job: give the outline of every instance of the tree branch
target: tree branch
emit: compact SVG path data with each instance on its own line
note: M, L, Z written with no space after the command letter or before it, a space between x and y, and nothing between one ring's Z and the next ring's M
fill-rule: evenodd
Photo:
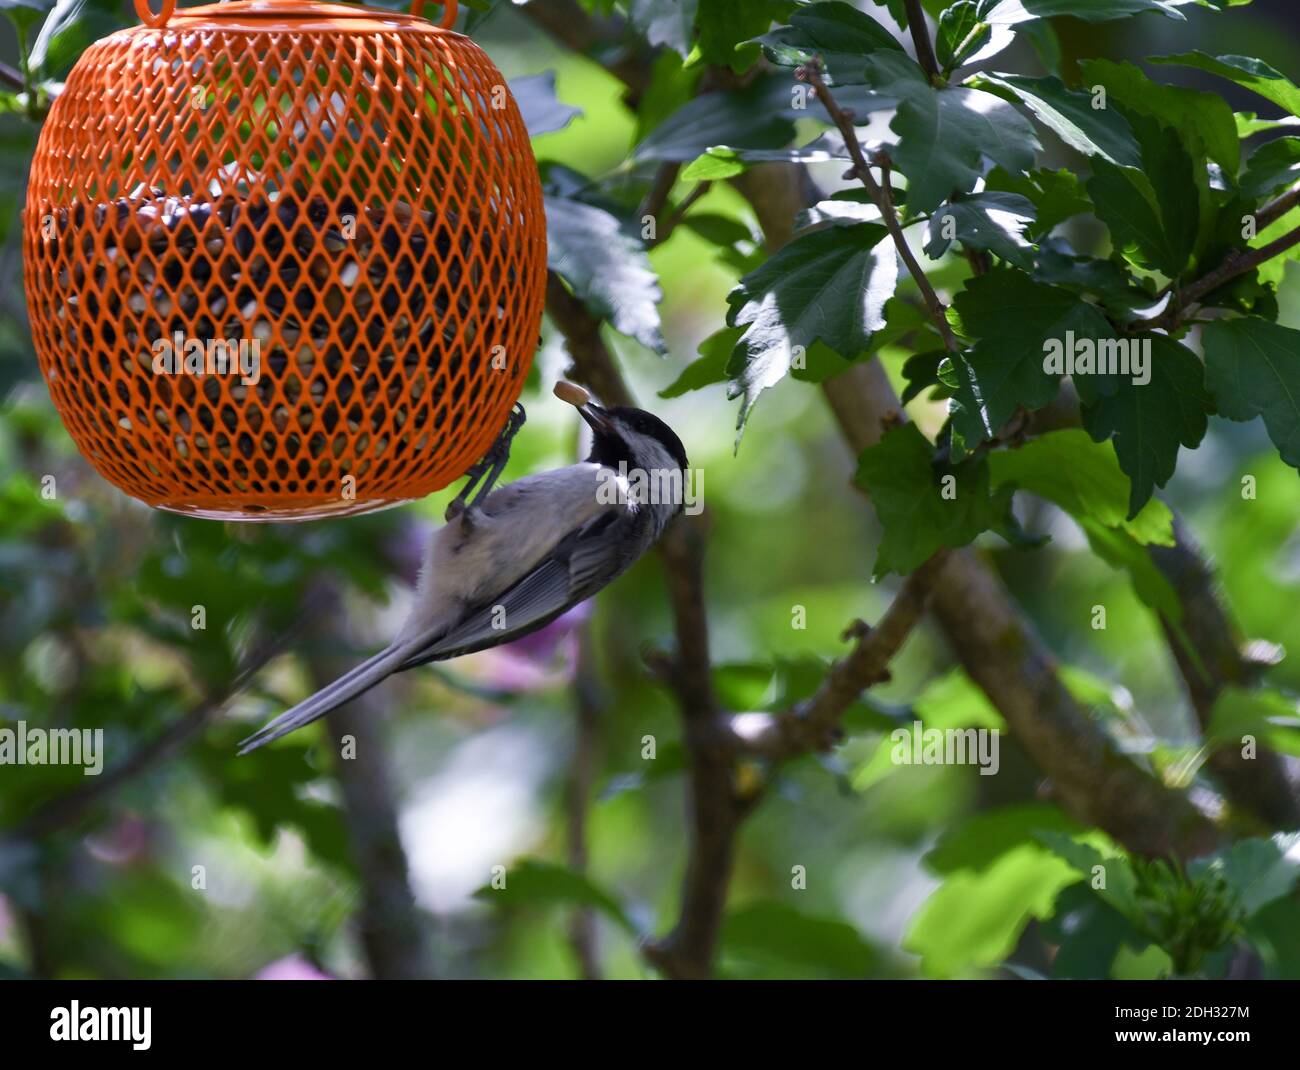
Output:
M1300 204L1300 184L1280 195L1260 209L1256 214L1256 225L1257 231L1262 231L1285 215L1292 209Z
M858 620L846 631L843 638L857 640L850 654L833 664L815 694L795 707L771 718L764 718L759 729L747 729L744 724L733 723L730 730L737 740L736 746L743 752L778 761L832 749L841 739L841 719L864 691L891 679L889 665L923 617L937 574L941 571L948 552L941 551L905 579L900 590L875 627Z
M361 883L361 904L358 921L361 943L374 980L428 980L435 972L411 887L407 859L402 845L385 744L385 709L372 691L337 709L327 717L336 748L335 775L339 784L349 841ZM338 677L343 667L318 660L313 676L318 687ZM344 756L345 737L352 737L353 758Z
M644 957L670 979L710 977L724 915L739 827L760 798L758 793L743 794L736 785L736 757L760 753L764 745L740 738L719 705L713 685L703 572L707 525L702 517L678 516L659 542L677 639L672 655L647 658L674 693L683 719L689 789L687 861L678 921L668 936L643 944ZM921 615L923 580L912 578L875 630L865 631L854 651L832 669L823 688L807 703L777 719L772 757L791 758L832 737L840 717L861 691L875 681ZM569 376L619 404L632 403L630 394L600 333L600 324L556 277L548 288L548 312L565 339L573 364Z
M583 621L577 632L577 650L573 681L574 739L565 794L568 864L573 873L585 874L588 867L587 824L593 782L596 770L600 714L604 704L596 671L593 631L589 621ZM569 923L569 936L583 980L598 980L601 976L596 913L589 907L579 907L574 912Z
M1169 296L1169 304L1161 314L1129 324L1128 331L1155 330L1176 331L1186 320L1188 310L1210 294L1233 279L1250 272L1269 260L1300 244L1300 226L1264 246L1230 251L1217 266L1181 289L1171 283L1163 292ZM1300 202L1300 186L1288 191L1260 209L1255 217L1260 231L1283 216Z
M943 78L928 31L924 11L921 0L904 0L904 6L908 16L909 29L913 40L918 62L925 71L932 84L942 84Z
M1296 228L1266 245L1227 259L1221 264L1186 287L1179 294L1179 304L1183 309L1196 302L1234 278L1247 273L1267 261L1300 243L1300 228Z
M1137 852L1153 855L1194 855L1208 850L1218 837L1213 825L1180 794L1158 784L1131 761L1116 752L1102 728L1095 724L1060 681L1055 660L1025 619L994 572L972 550L951 552L933 588L931 606L959 661L1002 714L1052 784L1066 783L1068 790L1057 792L1076 815L1102 828ZM902 405L878 360L859 363L821 386L853 456L878 443L885 423L902 415ZM809 203L804 169L795 164L778 164L751 171L748 185L735 184L749 199L774 251L793 234L793 202L801 209ZM1159 818L1146 830L1125 812L1130 796ZM1096 799L1085 798L1089 775L1100 788ZM1087 741L1082 761L1071 759L1071 747ZM758 182L783 188L756 191ZM1125 784L1120 792L1112 790L1116 781Z
M658 543L674 620L676 640L673 654L655 660L654 667L673 689L682 715L690 785L688 858L679 923L666 940L647 943L643 949L647 959L669 977L709 976L732 868L735 830L743 813L732 791L731 763L728 754L716 746L713 729L719 714L712 679L707 618L703 590L703 562L707 517L682 515L673 520ZM593 391L606 403L633 404L633 399L600 332L600 323L554 274L548 282L547 311L564 338L573 363L567 375Z
M423 980L433 976L433 964L425 939L423 923L410 886L408 864L400 833L385 742L386 705L373 690L330 712L326 720L335 746L333 768L339 787L350 848L359 878L361 902L357 917L360 940L372 978L379 980ZM339 607L340 593L333 584L321 585L334 611L319 613L314 616L313 643L306 656L314 687L325 686L352 666L348 661L322 653L350 640L341 623L347 619Z
M1265 644L1246 644L1221 597L1213 571L1181 519L1175 516L1175 546L1169 547L1150 546L1149 553L1154 563L1173 587L1183 611L1179 630L1162 617L1160 621L1201 729L1207 729L1214 705L1227 686L1254 687L1278 655ZM1262 820L1271 829L1290 829L1300 826L1300 794L1288 773L1287 761L1273 751L1261 749L1253 760L1245 760L1236 746L1213 751L1207 765L1221 784L1227 797Z
M1115 835L1130 848L1148 854L1198 854L1217 843L1217 830L1184 796L1166 789L1119 753L1063 686L1052 658L1022 618L995 574L969 550L953 552L934 564L939 578L928 583L926 570L905 585L906 594L876 630L865 634L816 708L829 716L853 683L877 678L884 653L911 630L928 587L940 619L960 658L1056 786L1067 807ZM701 574L702 538L684 539L680 520L666 534L660 549L668 568L678 639L677 655L662 666L675 689L685 720L690 782L690 842L679 921L669 936L644 947L646 958L671 977L708 977L720 929L739 826L758 798L739 795L733 779L735 753L746 752L716 702L709 675ZM573 376L610 402L629 403L631 398L600 336L600 325L554 276L548 287L548 309L574 360ZM878 362L857 365L822 387L856 454L879 438L882 419L902 410ZM732 180L758 214L770 251L789 240L796 211L808 203L812 187L805 168L774 164L755 167ZM943 305L909 250L889 195L876 185L887 227L950 351L956 348ZM873 180L850 120L846 143L857 148L853 170L870 192ZM689 636L703 636L705 657L685 666L680 662ZM805 742L822 743L826 733L815 732ZM837 127L848 120L841 109Z

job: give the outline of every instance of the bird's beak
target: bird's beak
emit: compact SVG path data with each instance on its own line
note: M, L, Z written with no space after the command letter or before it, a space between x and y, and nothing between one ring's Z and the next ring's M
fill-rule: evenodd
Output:
M578 408L579 413L596 434L606 434L612 432L612 425L608 418L606 411L592 402Z
M598 434L609 433L612 429L612 425L605 410L592 402L587 391L578 385L563 381L559 381L554 388L555 395L575 407L584 420Z

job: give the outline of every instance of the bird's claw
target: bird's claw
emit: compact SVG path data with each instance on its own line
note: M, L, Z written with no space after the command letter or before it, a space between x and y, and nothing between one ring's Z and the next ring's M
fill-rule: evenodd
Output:
M481 461L472 466L467 473L467 482L455 499L448 505L444 518L448 523L458 517L462 517L462 525L468 527L470 522L470 514L478 507L491 491L508 462L511 442L527 418L523 405L516 402L509 415L505 426ZM478 490L471 502L467 499L477 486ZM480 479L484 482L479 488Z

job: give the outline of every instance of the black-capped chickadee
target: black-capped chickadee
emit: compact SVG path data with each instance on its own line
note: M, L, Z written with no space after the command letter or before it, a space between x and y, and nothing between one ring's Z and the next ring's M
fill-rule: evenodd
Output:
M688 478L688 460L679 437L658 417L633 407L597 407L582 388L562 382L554 388L557 396L575 406L593 433L593 447L585 462L525 477L493 491L493 486L508 458L509 442L524 420L518 407L491 453L469 473L469 482L447 511L447 523L433 534L425 555L412 610L390 646L283 714L241 743L241 755L314 721L366 691L394 673L503 644L533 632L605 587L641 557L682 507L681 495L665 503L627 492L627 473L666 474L680 489ZM481 478L484 482L471 502L465 502Z

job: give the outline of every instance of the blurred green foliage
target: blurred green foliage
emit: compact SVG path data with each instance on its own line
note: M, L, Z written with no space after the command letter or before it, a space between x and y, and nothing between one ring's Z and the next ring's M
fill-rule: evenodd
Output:
M18 220L27 162L47 103L85 45L134 18L109 0L0 3L20 30L5 45L30 88L0 93L0 727L103 728L108 774L179 731L165 758L67 814L58 808L98 783L73 765L0 765L0 968L14 976L251 977L268 966L343 977L369 974L356 922L363 886L324 725L238 759L233 744L252 727L312 690L312 658L359 658L383 641L405 602L422 538L452 491L398 512L290 527L225 525L153 512L108 487L72 449L41 381L22 312ZM937 547L977 539L1061 662L1076 698L1157 772L1204 756L1153 607L1169 609L1168 592L1131 551L1168 535L1169 511L1160 499L1134 502L1112 451L1077 431L974 462L989 512L970 530L922 546L883 531L872 508L849 488L856 466L810 383L849 365L810 334L810 365L767 391L736 451L736 407L722 386L742 332L725 324L733 287L761 290L764 255L756 221L734 188L715 182L667 243L616 257L653 273L663 291L655 330L627 329L668 355L606 330L632 388L683 433L693 464L705 470L712 522L707 579L718 693L733 710L779 710L813 692L850 619L878 617L893 588L872 582L884 546L904 572ZM1269 977L1300 977L1300 854L1293 837L1253 835L1185 868L1133 859L1038 796L1038 774L1011 737L995 779L967 767L895 766L888 736L899 725L1002 728L1002 719L927 628L846 719L847 740L830 756L751 773L773 790L742 833L718 968L729 977L1221 976L1246 946ZM597 602L589 631L599 703L585 873L567 855L579 625L567 623L548 650L498 651L388 682L381 696L403 843L437 972L455 976L574 976L579 968L561 919L579 908L596 912L601 967L609 976L648 977L637 940L672 923L683 859L683 754L674 702L641 663L642 645L665 642L671 628L659 565L645 560ZM762 154L814 129L811 119L754 105L725 117L688 104L709 64L744 72L760 59L754 39L795 10L795 3L591 2L586 7L625 16L663 48L636 108L601 64L560 49L509 4L470 3L474 35L510 79L555 70L557 97L582 113L534 144L550 190L630 222L660 161L691 162L721 144ZM1197 451L1184 451L1168 495L1206 546L1248 635L1293 644L1300 582L1300 484L1260 424L1214 420ZM1131 23L1044 22L998 62L1038 79L1090 57L1238 48L1296 70L1296 41L1276 32L1283 9L1261 5L1226 15L1190 8L1186 24L1148 14ZM565 367L560 341L548 327L507 478L570 459L577 431L545 389ZM1300 755L1296 659L1273 669L1267 690L1225 694L1208 743L1253 731L1277 750ZM1066 142L1048 142L1040 170L1001 183L1035 198L1039 223L1069 220L1080 249L1103 244ZM937 359L911 368L925 385L909 399L920 448L861 474L887 519L897 462L925 468L957 382L942 383ZM870 350L901 390L909 356L936 347L906 283ZM1279 322L1300 327L1300 291L1293 265L1272 264L1259 281L1278 286ZM932 267L936 284L955 291L969 271L952 253ZM842 162L810 164L828 193L841 186ZM967 57L955 14L947 20L946 59ZM876 20L902 10L894 1L857 6ZM823 202L850 212L862 204L851 192ZM1096 604L1109 608L1104 631L1086 626ZM999 487L1021 487L1014 518ZM250 663L258 669L235 694L229 686ZM791 630L792 606L806 611L806 628Z

